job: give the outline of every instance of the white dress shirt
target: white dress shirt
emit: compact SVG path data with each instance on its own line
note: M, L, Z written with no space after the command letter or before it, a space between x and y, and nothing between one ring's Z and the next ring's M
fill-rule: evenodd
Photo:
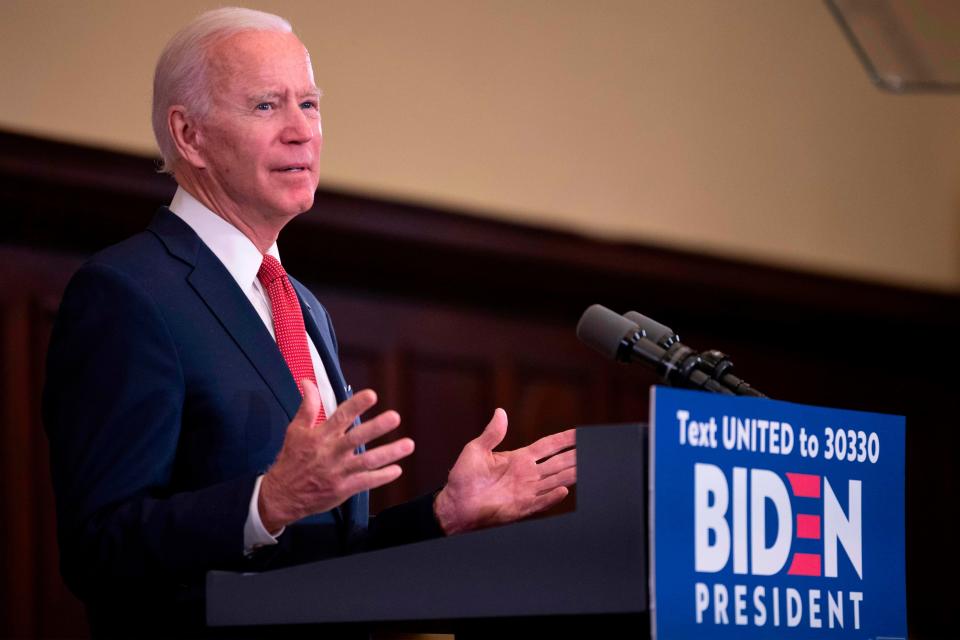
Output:
M263 256L251 240L238 229L205 206L183 188L178 188L168 208L185 222L224 265L255 309L272 337L276 340L273 323L272 310L268 295L257 277L262 262ZM258 507L258 499L263 475L257 478L244 528L244 545L246 553L250 553L258 547L277 543L277 538L266 530L261 520ZM322 402L328 416L337 405L333 389L316 347L308 333L307 340ZM266 252L280 261L280 256L275 242Z

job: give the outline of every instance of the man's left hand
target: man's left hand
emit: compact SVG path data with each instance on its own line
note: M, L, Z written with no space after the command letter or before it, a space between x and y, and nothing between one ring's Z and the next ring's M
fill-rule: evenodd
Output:
M575 429L571 429L542 438L524 448L506 452L493 451L503 440L507 431L507 414L498 408L481 435L466 445L448 475L448 482L435 499L434 510L438 520L445 533L450 534L511 522L548 508L562 500L570 491L566 488L576 483Z

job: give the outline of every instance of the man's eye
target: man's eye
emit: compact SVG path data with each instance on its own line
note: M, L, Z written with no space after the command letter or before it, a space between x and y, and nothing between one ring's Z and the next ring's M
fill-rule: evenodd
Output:
M301 105L300 105L302 109L312 109L316 110L318 107L317 103L313 101L306 101L301 103Z
M262 111L268 111L272 109L272 104L270 103L265 102L257 104L256 109Z

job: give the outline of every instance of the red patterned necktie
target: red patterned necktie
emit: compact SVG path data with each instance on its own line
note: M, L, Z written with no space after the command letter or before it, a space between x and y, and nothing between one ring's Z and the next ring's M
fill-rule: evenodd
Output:
M303 393L302 380L307 377L316 384L316 378L309 349L299 300L282 266L277 259L270 255L265 255L257 276L267 292L271 303L276 342L297 384L302 396ZM327 420L322 401L317 419L317 423Z

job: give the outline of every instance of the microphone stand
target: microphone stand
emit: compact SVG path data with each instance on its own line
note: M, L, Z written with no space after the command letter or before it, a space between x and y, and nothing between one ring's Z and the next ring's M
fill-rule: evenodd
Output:
M632 354L636 359L650 362L662 378L674 386L697 389L703 389L711 392L734 396L734 392L727 388L720 382L698 368L700 357L693 350L679 342L675 342L666 350L645 337L639 337L631 342L630 347Z
M700 389L725 395L735 395L757 397L767 397L744 381L731 373L734 365L727 355L716 350L710 350L699 354L678 341L674 341L667 349L638 333L623 346L629 346L631 359L646 361L653 365L658 374L671 385L685 388Z
M714 380L718 381L725 388L735 395L767 398L766 395L753 388L743 380L732 374L733 364L727 355L716 350L703 351L699 356L698 365Z

